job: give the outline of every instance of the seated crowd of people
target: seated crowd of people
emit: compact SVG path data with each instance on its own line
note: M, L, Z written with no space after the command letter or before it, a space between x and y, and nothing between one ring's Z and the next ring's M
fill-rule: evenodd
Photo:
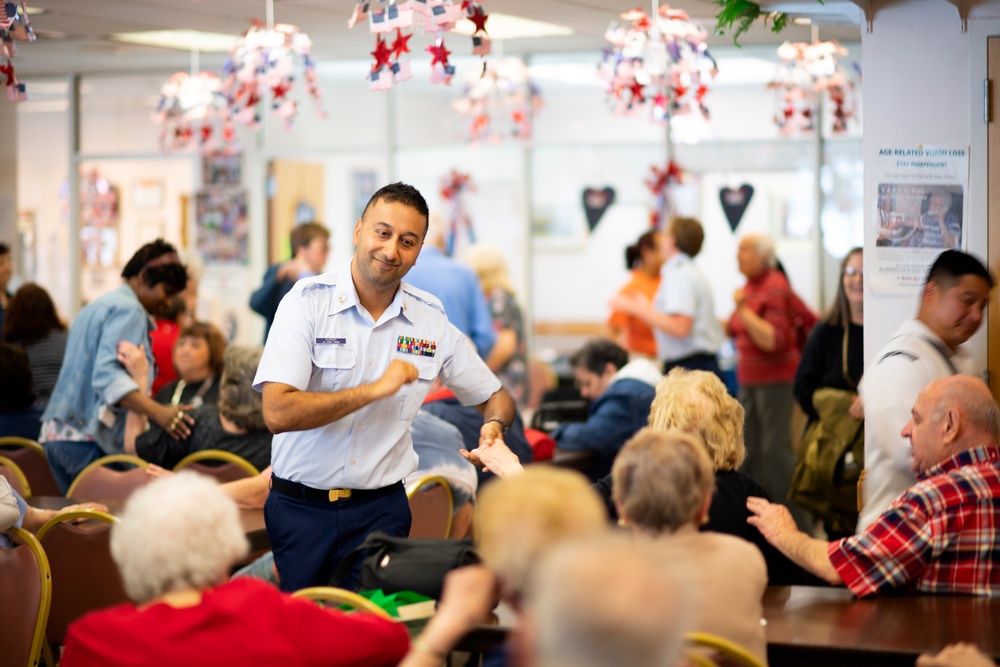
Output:
M768 585L843 586L859 598L886 592L996 596L1000 588L1000 547L995 506L1000 494L1000 408L973 369L964 343L978 330L994 279L977 258L945 250L929 269L917 312L864 367L862 253L855 248L843 260L834 305L819 319L795 295L767 237L747 234L739 245L738 266L746 278L727 322L718 321L707 280L693 264L705 238L698 220L679 217L627 250L632 282L613 300L612 339L595 337L568 357L580 396L589 402L585 419L560 424L549 433L558 453L587 452L581 471L535 460L539 433L521 418L532 400L521 315L501 257L488 248L469 251L471 269L450 258L418 192L400 183L378 190L355 225L352 261L324 274L330 233L313 222L293 234L295 258L270 268L253 305L268 321L264 347L229 344L217 326L192 319L190 274L173 245L160 240L145 245L125 264L122 287L87 304L67 330L44 289L30 282L2 300L0 432L40 441L62 494L88 465L107 454L128 453L149 462L149 482L130 495L111 530L110 549L131 602L92 612L71 624L60 658L65 667L130 665L288 662L305 665L437 665L500 604L512 611L510 640L484 657L484 665L665 666L697 663L687 633L706 632L741 646L763 666L769 662L762 601ZM456 535L472 536L482 563L450 571L434 615L413 638L403 624L364 612L343 613L288 594L311 585L357 585L360 560L337 582L334 567L375 530L405 539L412 523L405 495L427 474L443 478L452 490L454 515L472 505L472 523ZM864 499L861 509L796 503L805 464L791 446L793 406L802 406L810 432L846 421L865 437L862 462L847 443L836 465L855 462L867 476L840 480ZM3 533L15 525L33 533L58 512L107 508L98 503L69 504L62 510L37 510L0 475L0 549L15 546ZM222 449L246 460L261 473L224 484L190 471L171 472L189 453ZM262 509L272 550L251 560L238 508ZM919 666L993 664L972 647L956 646L920 658ZM735 393L716 358L726 333L737 349ZM426 237L431 253L411 284L407 276ZM830 391L846 398L830 417Z

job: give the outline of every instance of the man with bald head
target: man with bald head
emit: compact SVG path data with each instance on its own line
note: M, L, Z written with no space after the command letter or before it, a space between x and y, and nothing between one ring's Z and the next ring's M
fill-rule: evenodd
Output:
M792 560L833 585L845 585L859 597L898 588L930 593L1000 596L1000 531L996 506L1000 495L1000 411L984 382L971 375L954 375L931 382L920 392L902 433L911 445L911 467L918 481L897 498L877 519L858 535L827 543L797 531L787 509L758 498L749 499L747 505L754 515L748 519L768 540Z

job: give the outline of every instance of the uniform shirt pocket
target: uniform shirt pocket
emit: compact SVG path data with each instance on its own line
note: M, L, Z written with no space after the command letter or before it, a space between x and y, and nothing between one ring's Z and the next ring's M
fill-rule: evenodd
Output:
M438 369L437 362L432 358L407 355L397 355L396 357L411 364L417 369L418 379L412 383L403 386L398 393L398 401L391 401L388 410L390 416L407 421L413 421L424 399L428 393L431 385L438 375Z
M319 391L333 391L345 389L355 385L352 381L357 361L357 355L356 350L339 346L324 346L314 346L312 352L312 362L314 366L314 380L318 377Z

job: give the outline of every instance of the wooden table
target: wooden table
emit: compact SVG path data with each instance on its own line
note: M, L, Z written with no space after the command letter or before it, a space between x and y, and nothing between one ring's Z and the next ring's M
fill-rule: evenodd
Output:
M789 665L831 666L902 665L912 667L917 656L924 652L938 652L946 645L960 641L973 642L995 659L1000 656L1000 599L954 596L940 596L909 594L879 597L872 599L856 599L846 588L796 587L768 587L763 602L770 667Z
M250 553L270 550L270 544L266 531L262 509L239 509L239 515L240 523L250 544ZM40 509L58 510L81 501L57 496L31 496L25 499L30 506ZM119 514L124 504L122 501L104 501L103 504L107 505L111 514Z

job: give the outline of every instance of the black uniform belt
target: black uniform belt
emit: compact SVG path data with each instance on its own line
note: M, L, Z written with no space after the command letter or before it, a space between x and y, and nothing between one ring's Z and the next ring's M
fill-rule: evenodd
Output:
M353 500L359 500L384 496L397 491L402 482L377 489L318 489L293 481L282 479L272 474L270 488L274 491L292 497L306 500L335 502Z

